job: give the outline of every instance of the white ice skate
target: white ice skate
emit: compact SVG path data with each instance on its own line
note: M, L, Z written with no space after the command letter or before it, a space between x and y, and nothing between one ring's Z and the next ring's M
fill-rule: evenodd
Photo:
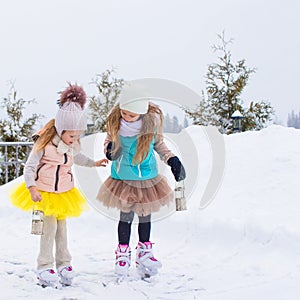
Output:
M73 278L75 277L75 273L72 268L71 266L62 266L57 269L58 275L60 278L60 283L65 286L70 286L72 283Z
M128 275L130 264L131 266L131 251L129 245L123 244L119 244L116 251L115 252L116 256L115 269L115 274L117 274L120 279L124 278Z
M137 246L136 263L137 270L139 274L142 278L148 278L157 274L158 273L158 269L162 267L162 264L155 258L154 257L152 251L152 244L154 243L148 242L139 242Z
M41 287L46 287L50 286L55 288L59 288L60 286L59 279L57 275L53 269L47 268L49 269L40 269L36 271L38 282L39 280L39 285L43 286Z

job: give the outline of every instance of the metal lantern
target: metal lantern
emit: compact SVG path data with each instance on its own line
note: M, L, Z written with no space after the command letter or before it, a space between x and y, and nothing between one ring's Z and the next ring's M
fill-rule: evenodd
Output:
M43 211L34 209L32 213L32 222L31 233L37 235L42 235L43 233L44 220L43 222L44 215Z
M242 130L242 122L243 116L239 110L236 110L232 115L231 117L233 121L233 131L236 132L241 132Z
M175 197L176 211L180 211L187 210L185 195L184 196L185 189L184 182L183 180L179 182L176 182L175 185Z

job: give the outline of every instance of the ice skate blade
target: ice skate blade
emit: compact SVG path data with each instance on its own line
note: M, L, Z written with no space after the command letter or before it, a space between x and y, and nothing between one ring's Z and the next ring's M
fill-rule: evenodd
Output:
M121 284L126 278L127 276L122 275L120 276L121 275L117 276L116 281L117 284Z
M62 279L61 277L60 282L60 284L63 286L71 286L72 284L72 280L74 279Z
M151 269L143 267L137 267L137 272L139 276L140 276L142 280L149 282L150 282L152 277L156 275L158 273L157 269Z
M36 284L42 287L43 288L52 287L50 288L59 289L62 287L61 283L57 282L47 282L42 280L38 280L40 281Z

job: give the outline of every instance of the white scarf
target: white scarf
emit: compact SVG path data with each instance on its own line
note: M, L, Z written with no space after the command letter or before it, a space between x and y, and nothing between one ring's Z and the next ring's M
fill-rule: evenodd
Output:
M140 119L136 121L132 122L127 122L123 119L121 119L120 129L119 134L124 137L130 137L135 136L139 134L142 126L142 120Z
M74 156L80 152L80 144L77 142L73 144L69 145L65 144L62 140L57 134L52 140L52 142L56 147L57 145L57 153L62 154L68 154L72 156Z

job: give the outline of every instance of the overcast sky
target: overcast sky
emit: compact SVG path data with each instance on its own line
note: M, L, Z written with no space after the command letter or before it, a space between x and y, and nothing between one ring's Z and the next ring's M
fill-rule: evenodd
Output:
M300 38L300 1L296 0L213 0L207 1L195 0L45 0L11 0L0 2L0 37L1 41L0 70L0 97L6 96L9 89L8 81L13 80L20 97L27 99L35 98L39 104L31 108L44 114L48 118L53 117L57 109L56 102L58 96L57 92L65 87L67 81L77 82L84 87L89 95L97 93L94 86L89 84L95 76L108 68L115 67L118 76L128 80L149 77L169 79L184 84L198 93L205 88L205 73L209 64L217 61L217 56L212 50L212 45L218 43L217 35L224 30L227 38L233 38L235 42L230 46L233 62L244 58L248 67L257 68L242 96L245 106L251 101L267 100L271 102L279 119L285 124L288 114L291 110L300 111L300 104L298 92L300 64L299 60Z

